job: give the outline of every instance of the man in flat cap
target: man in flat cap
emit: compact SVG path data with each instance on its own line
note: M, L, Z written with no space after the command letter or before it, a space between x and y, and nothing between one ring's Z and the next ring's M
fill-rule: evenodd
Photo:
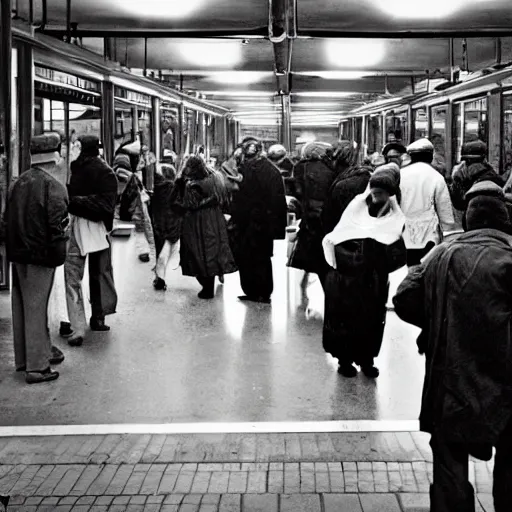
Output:
M452 205L448 188L443 177L430 165L433 159L434 147L428 139L421 139L408 146L407 151L411 159L411 164L401 170L401 180L400 187L402 195L400 206L406 217L406 223L404 238L407 250L407 266L418 265L423 257L436 245L442 240L442 233L453 228L454 220Z
M390 142L385 145L382 151L382 154L385 160L385 163L391 163L391 162L395 163L400 167L401 167L403 155L407 153L406 148L401 143L395 142Z
M12 302L13 334L16 370L26 372L26 382L30 384L51 381L59 378L59 373L52 370L50 365L62 362L65 357L56 347L52 347L48 326L48 304L53 284L56 267L61 266L66 258L66 251L68 216L68 197L66 189L52 175L60 161L60 136L56 132L33 137L31 146L32 166L19 177L10 190L4 216L4 233L8 261L12 262Z
M89 324L92 331L106 331L110 329L105 323L105 316L116 312L117 296L113 279L110 244L107 235L112 230L118 189L117 179L113 171L99 155L100 143L98 137L90 135L81 138L81 154L71 165L71 177L68 189L70 199L69 212L73 215L68 255L64 269L66 284L66 297L70 324L61 323L61 335L68 338L68 344L72 346L82 346L86 328L86 322L82 290L82 283L87 257L89 265L89 284L92 315ZM84 224L80 219L85 219L88 223Z

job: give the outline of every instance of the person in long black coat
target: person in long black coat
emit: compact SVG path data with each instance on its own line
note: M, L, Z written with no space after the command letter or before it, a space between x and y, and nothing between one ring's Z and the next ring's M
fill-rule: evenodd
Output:
M272 262L274 240L285 238L287 215L287 208L283 182L279 170L265 157L261 155L262 147L260 142L250 139L243 144L243 157L239 169L243 179L231 205L232 217L232 240L234 256L240 272L240 280L244 295L239 299L269 304L274 285L273 281Z
M237 268L230 248L225 220L222 212L217 188L218 184L217 179L200 157L192 156L186 162L181 175L176 181L172 199L173 211L182 216L180 258L183 275L195 277L203 288L198 296L203 299L212 299L214 295L214 287L215 277L235 272Z
M296 244L293 252L290 257L289 266L309 272L317 274L323 287L325 278L329 268L324 257L322 246L322 241L327 232L325 231L322 220L322 211L324 204L328 197L335 175L331 160L333 149L332 145L324 143L313 142L308 144L303 148L301 161L295 165L293 173L293 195L300 203L301 221Z
M355 377L357 373L354 363L360 366L367 377L374 378L380 374L374 363L374 359L379 353L382 343L386 314L386 305L389 287L389 273L405 265L405 247L401 237L406 220L395 198L399 180L399 168L394 164L388 164L375 172L366 191L354 198L344 212L335 230L327 235L323 243L327 261L332 267L326 276L325 291L325 309L323 335L324 350L339 360L338 372L346 377Z

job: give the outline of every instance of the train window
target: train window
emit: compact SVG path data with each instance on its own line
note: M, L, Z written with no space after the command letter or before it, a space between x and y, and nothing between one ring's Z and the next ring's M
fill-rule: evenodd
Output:
M512 95L506 95L503 99L503 121L504 125L503 144L503 170L506 178L508 178L512 172Z
M174 110L162 109L161 112L161 148L162 156L169 151L176 152L178 132L177 112Z
M94 135L101 139L101 109L95 106L71 103L69 106L69 161L70 163L77 159L80 153L80 145L78 141L78 137L85 135Z
M114 151L116 151L120 146L126 142L129 142L133 140L135 135L133 131L133 111L131 107L125 106L120 106L116 105L115 112L115 121L114 144Z
M440 171L443 172L446 170L446 162L445 160L447 136L446 138L447 122L447 114L448 110L447 106L440 106L438 107L433 107L431 111L430 128L430 132L431 134L430 139L434 147L434 161L437 162Z
M355 121L354 126L355 130L354 137L355 142L360 146L362 143L362 127L363 129L362 122L362 118L356 118Z
M414 141L419 139L428 137L428 117L426 108L419 108L414 111Z
M368 135L368 153L371 154L376 152L380 153L383 147L382 134L382 118L381 114L376 116L370 116L368 119L367 131Z
M464 103L464 143L480 139L488 144L487 107L487 98Z
M141 137L142 144L146 145L150 150L153 150L152 127L152 112L148 110L142 109L138 109L138 130Z
M386 116L386 143L393 142L400 142L404 144L407 144L408 119L407 112Z

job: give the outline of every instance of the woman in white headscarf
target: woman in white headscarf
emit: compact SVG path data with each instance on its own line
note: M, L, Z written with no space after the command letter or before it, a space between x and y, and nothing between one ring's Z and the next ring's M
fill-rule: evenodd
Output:
M405 246L402 239L405 219L396 199L396 194L399 188L400 171L396 164L390 163L378 168L372 176L365 192L356 196L347 207L335 229L324 238L323 245L326 260L330 267L325 283L325 310L323 336L323 348L339 361L338 372L346 377L354 377L358 374L354 364L359 365L367 377L376 378L380 372L374 365L374 358L378 356L382 342L385 323L390 273L405 265Z

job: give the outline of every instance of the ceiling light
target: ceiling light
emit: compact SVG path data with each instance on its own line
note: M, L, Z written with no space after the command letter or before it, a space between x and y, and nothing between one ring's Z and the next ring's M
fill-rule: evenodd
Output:
M141 1L137 0L117 0L117 5L119 9L128 11L131 13L144 17L176 19L187 17L196 12L202 7L204 0L145 0Z
M312 76L321 78L329 80L341 80L345 79L347 80L363 78L369 74L369 72L359 71L320 71L318 72L300 72L296 74L306 76Z
M245 98L256 97L260 98L265 97L272 97L276 95L276 92L259 91L251 91L223 90L221 91L208 91L205 93L212 96L221 97L243 97Z
M216 72L211 74L206 77L206 80L227 85L232 84L240 85L247 84L253 84L259 82L268 76L272 76L272 73L262 72L254 72L232 71L226 71L224 72Z
M240 41L224 40L213 40L209 40L193 41L176 43L176 47L182 58L193 64L208 68L217 67L232 67L240 63L242 59L242 51ZM186 4L187 2L179 0Z
M303 91L301 92L296 92L292 93L292 96L305 97L333 98L339 98L353 96L361 93L346 92L328 91Z
M364 39L357 40L331 39L325 42L327 58L331 65L343 68L354 68L372 66L378 64L384 56L385 51L383 41ZM449 0L443 0L446 2Z
M428 20L446 18L457 12L463 8L469 7L468 4L478 5L490 1L488 0L430 0L426 2L423 0L373 0L375 6L394 18L399 19L424 19Z

